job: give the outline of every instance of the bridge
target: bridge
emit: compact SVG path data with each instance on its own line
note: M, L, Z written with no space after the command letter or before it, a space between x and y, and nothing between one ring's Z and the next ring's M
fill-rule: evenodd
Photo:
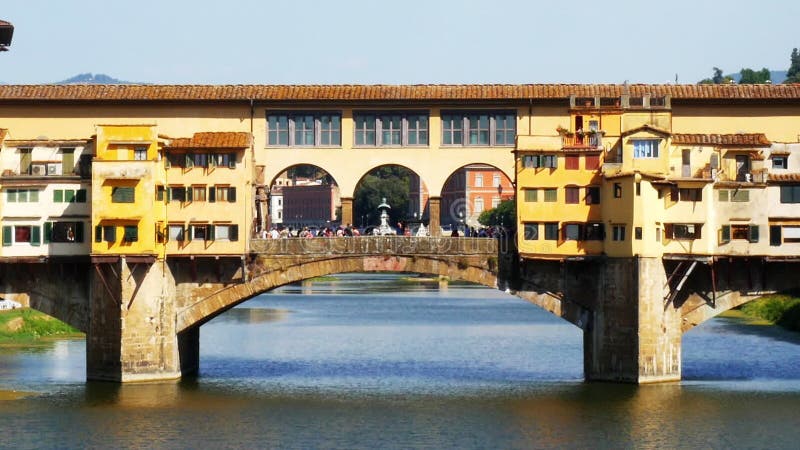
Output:
M59 318L87 334L87 378L120 382L171 379L195 373L199 365L199 334L201 325L240 303L279 286L325 275L350 272L407 272L436 275L451 280L462 280L500 289L532 303L581 328L584 334L584 366L586 379L640 383L680 380L681 334L724 311L771 292L786 290L795 286L793 261L758 258L629 258L519 259L510 239L382 236L299 239L251 240L250 253L234 257L203 257L150 260L138 257L73 260L51 259L37 263L0 265L0 280L6 287L6 295L26 296L30 306Z

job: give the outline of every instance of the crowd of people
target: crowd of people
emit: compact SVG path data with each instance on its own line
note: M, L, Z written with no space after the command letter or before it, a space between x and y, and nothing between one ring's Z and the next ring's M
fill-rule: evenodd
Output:
M366 235L370 235L369 229L364 230L354 227L350 223L345 226L327 227L311 227L305 226L301 228L296 228L280 225L274 226L270 229L263 228L256 234L256 238L265 239L298 238L333 237L349 237ZM506 228L497 226L479 227L466 227L461 230L454 228L449 233L442 233L443 236L464 237L496 238L504 236L509 232ZM412 229L402 222L397 224L396 230L396 235L403 236L419 236L419 234L413 234Z

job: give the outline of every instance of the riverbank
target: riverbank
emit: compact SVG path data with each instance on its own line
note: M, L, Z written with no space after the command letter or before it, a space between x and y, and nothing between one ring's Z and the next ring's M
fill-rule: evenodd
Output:
M17 309L0 311L0 345L34 344L44 338L54 337L61 338L83 337L83 334L76 329L56 319L38 311L28 308L19 308Z
M740 312L747 316L762 319L771 324L775 324L792 331L800 332L800 298L794 296L784 295L773 295L766 296L746 304L739 308Z

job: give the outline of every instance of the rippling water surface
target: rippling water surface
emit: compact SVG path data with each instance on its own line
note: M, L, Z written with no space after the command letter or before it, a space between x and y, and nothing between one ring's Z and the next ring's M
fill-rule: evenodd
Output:
M85 346L82 340L58 341L43 349L0 349L0 389L29 392L23 399L0 399L0 448L10 448L536 448L797 448L800 437L800 336L774 327L755 327L724 319L714 319L683 336L683 382L643 387L609 384L587 384L582 382L582 335L579 329L513 296L480 287L406 282L393 275L347 274L336 280L286 287L247 302L201 327L201 368L199 377L177 383L122 385L84 382Z

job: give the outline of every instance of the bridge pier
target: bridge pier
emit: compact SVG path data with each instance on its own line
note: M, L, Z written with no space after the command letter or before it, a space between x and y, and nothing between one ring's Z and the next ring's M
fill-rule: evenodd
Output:
M122 382L176 379L184 373L196 371L199 358L199 333L197 327L177 335L176 328L175 282L167 265L153 257L137 257L99 256L92 259L90 294L90 315L86 339L87 359L87 379Z
M637 383L649 383L681 380L681 310L665 300L667 279L661 258L634 257L630 258L609 258L601 271L599 295L592 310L592 320L584 332L584 373L587 381L607 381Z

